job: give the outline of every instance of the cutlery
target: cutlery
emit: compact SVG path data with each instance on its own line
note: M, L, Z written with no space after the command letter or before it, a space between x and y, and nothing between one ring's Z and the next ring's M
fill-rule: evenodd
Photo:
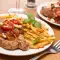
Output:
M48 49L43 53L32 58L29 60L36 60L45 55L51 53L56 53L60 52L60 40L59 40L56 42Z

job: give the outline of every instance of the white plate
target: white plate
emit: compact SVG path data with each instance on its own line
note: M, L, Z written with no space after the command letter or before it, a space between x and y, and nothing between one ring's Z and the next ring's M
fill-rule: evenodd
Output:
M53 2L47 2L47 3L43 3L43 4L41 4L37 7L37 12L40 17L43 18L46 21L52 24L57 25L57 26L60 26L60 24L55 23L48 20L47 17L44 16L40 12L43 6L48 6L49 3L53 3ZM54 3L56 3L54 2Z
M49 46L53 43L47 45L43 48L35 49L30 49L26 51L18 50L12 50L14 51L3 49L5 48L0 47L0 53L2 54L14 56L23 56L35 54L41 52L45 50L49 47L51 47ZM54 33L51 27L45 22L37 18L35 19L40 22L44 25L44 26L48 28L48 32L50 35L54 35ZM16 14L20 17L27 18L27 16L23 14ZM0 15L1 17L1 13ZM3 13L2 15L4 15Z

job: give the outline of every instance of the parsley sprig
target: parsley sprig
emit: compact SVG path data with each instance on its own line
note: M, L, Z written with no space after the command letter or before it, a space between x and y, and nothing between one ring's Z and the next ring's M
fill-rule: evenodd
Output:
M36 21L34 16L31 14L27 14L28 19L26 19L22 22L25 23L30 23L34 26L38 28L41 28L41 23Z

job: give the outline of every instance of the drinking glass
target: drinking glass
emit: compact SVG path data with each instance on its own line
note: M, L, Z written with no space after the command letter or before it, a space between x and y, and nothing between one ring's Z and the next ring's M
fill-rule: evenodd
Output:
M18 11L19 8L20 10L20 1L22 0L0 0L0 13L8 13L10 11L15 11L13 12Z

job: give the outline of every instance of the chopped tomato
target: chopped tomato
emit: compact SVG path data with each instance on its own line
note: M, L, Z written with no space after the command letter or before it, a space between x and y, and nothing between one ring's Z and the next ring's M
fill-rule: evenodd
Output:
M10 21L6 20L2 23L4 24L8 24L9 22Z
M6 22L5 20L3 26L2 24L2 29L6 31L11 30L15 29L14 28L14 24L6 20Z
M14 28L14 24L20 25L19 24L21 23L19 21L15 19L10 19L12 20L7 21L9 20L6 20L3 22L2 29L8 31L9 30L13 30Z
M55 3L60 6L60 2Z
M57 14L55 15L60 16L60 10L55 13Z
M9 21L15 24L18 24L19 26L20 22L18 21L19 20L13 19L11 20Z
M56 16L60 16L60 8L59 7L55 7L57 8L54 8L54 13Z

